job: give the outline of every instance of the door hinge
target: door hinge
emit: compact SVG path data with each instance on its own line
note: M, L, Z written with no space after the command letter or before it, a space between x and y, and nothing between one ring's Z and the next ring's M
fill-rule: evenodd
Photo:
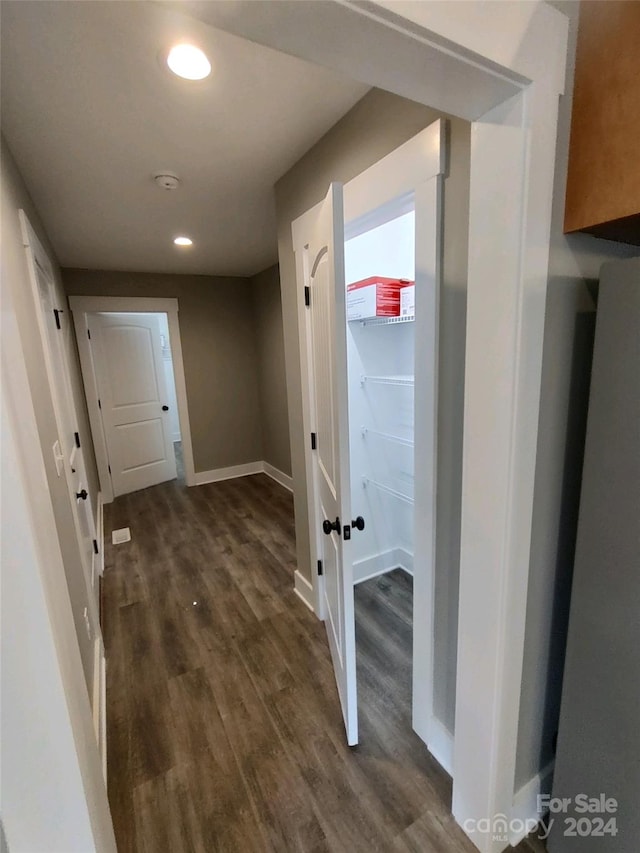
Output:
M101 408L101 401L98 397L98 406L100 410Z
M318 560L317 563L317 572L319 576L323 576L323 564L322 560Z
M315 450L317 446L317 436L315 432L311 432L311 450Z
M305 285L304 290L304 296L305 306L308 307L310 306L310 287Z
M56 327L59 331L61 328L60 317L59 315L64 312L63 311L59 309L53 309L54 316L56 325Z
M89 329L87 329L87 334L89 339L91 339L91 334Z
M96 554L100 553L99 552L98 544L96 539L93 539L93 545L94 553Z
M79 433L78 432L74 432L75 443L77 448L80 448L81 446Z
M111 475L111 467L109 463L108 465L108 470Z

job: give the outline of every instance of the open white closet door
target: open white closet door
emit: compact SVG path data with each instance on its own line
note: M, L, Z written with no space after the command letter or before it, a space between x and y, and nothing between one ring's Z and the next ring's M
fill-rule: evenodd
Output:
M333 183L320 209L308 250L308 279L310 291L310 317L313 361L312 370L316 417L316 445L313 462L318 511L317 525L323 530L319 537L324 578L323 590L325 621L349 746L356 745L358 738L354 599L350 546L351 522L349 445L344 258L344 232L342 186Z

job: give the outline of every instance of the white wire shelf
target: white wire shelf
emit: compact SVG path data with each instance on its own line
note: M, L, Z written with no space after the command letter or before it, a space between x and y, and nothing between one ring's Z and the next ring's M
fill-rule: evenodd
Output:
M415 322L415 315L407 315L403 316L383 317L378 317L363 319L350 320L349 323L358 323L363 326L380 326L411 322Z
M414 375L388 375L384 376L366 375L362 374L361 377L361 385L363 386L367 383L383 384L388 385L413 387L414 383Z
M398 499L408 504L413 505L415 500L411 497L399 491L367 477L362 477L363 489L372 486L382 492Z
M366 427L361 426L362 437L366 438L368 434L371 434L396 443L409 447L414 447L414 441L410 439L405 438Z

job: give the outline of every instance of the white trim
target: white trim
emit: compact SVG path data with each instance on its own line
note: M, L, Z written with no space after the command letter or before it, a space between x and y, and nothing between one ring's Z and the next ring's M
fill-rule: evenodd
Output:
M98 313L102 312L123 313L159 313L174 314L179 311L178 298L103 296L70 296L69 298L72 309L85 313ZM171 350L173 355L173 346Z
M398 547L400 548L396 548L396 554L397 566L402 569L408 574L414 577L414 555L404 548ZM415 587L414 589L414 596L415 594Z
M520 788L513 798L513 807L511 812L509 826L510 831L509 842L515 848L535 827L543 816L538 807L538 795L550 793L555 761L551 760L543 769Z
M431 719L429 727L430 733L430 741L428 745L429 752L450 776L453 772L454 736L438 718L434 715Z
M92 714L95 734L99 750L105 784L107 783L106 715L106 662L103 643L98 635L94 642L94 663L92 709Z
M353 577L354 585L356 585L378 576L386 573L399 566L396 560L396 549L390 549L390 550L353 562Z
M100 675L100 717L101 721L100 736L100 742L101 746L100 753L104 779L106 786L108 781L108 764L107 735L107 719L106 696L106 655L102 654L101 658Z
M260 473L264 473L264 463L260 461L248 463L200 472L196 472L194 485L198 486L226 480Z
M293 480L291 476L287 475L281 471L265 461L263 463L263 472L289 491L293 493Z
M309 609L310 610L315 613L315 610L313 604L313 586L297 569L294 573L294 592Z
M399 568L413 577L413 555L403 548L395 548L354 562L353 570L354 586L393 570Z
M170 345L172 355L174 379L178 409L182 448L185 473L185 482L187 486L195 486L195 468L186 384L182 347L178 314L178 307L174 312L167 311Z
M97 497L97 505L96 536L96 540L98 543L99 552L98 557L98 568L100 576L104 575L105 562L104 549L104 505L102 493L100 490Z
M83 379L101 489L104 503L110 503L114 498L105 436L98 406L98 393L92 358L92 352L87 333L87 314L103 312L142 313L166 313L168 322L170 345L172 356L185 471L186 486L195 486L195 471L180 329L178 316L179 304L177 298L86 296L69 296L69 303L72 310Z

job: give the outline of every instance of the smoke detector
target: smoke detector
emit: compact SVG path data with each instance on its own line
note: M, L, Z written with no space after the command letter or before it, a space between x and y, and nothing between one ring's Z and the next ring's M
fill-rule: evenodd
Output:
M177 175L170 172L162 172L154 175L154 180L157 186L165 190L177 190L180 184L180 180Z

